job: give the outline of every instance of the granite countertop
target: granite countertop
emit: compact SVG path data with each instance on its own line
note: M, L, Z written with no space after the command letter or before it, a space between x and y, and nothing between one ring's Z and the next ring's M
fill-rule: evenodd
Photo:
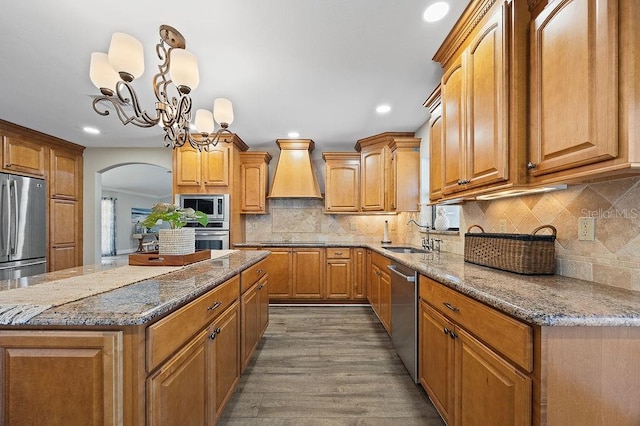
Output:
M640 326L640 292L557 275L530 276L497 270L464 262L463 256L444 252L405 254L387 251L382 244L359 243L317 243L305 242L303 246L328 247L365 247L375 251L445 285L527 323L543 326ZM270 243L247 243L235 246L252 247L277 247ZM279 247L298 247L300 243L280 243Z
M177 308L191 301L268 256L269 251L259 251L241 250L215 259L198 262L171 273L125 286L120 288L48 309L28 321L24 326L120 326L144 324ZM84 266L20 279L17 285L22 286L32 286L125 265L127 260L106 265ZM16 283L11 281L0 281L0 292L15 287Z

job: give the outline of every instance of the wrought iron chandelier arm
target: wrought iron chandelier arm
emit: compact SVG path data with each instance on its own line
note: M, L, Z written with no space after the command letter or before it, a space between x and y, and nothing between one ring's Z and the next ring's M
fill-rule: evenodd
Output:
M111 104L114 108L121 122L125 125L131 123L136 126L146 128L155 126L160 120L160 116L152 117L146 111L141 109L139 103L138 98L130 83L123 81L117 81L115 95L110 96L106 95L96 97L93 102L94 111L103 116L106 116L110 114L109 110L103 105L103 109L99 109L99 103L104 102ZM124 107L132 107L133 114L128 113Z

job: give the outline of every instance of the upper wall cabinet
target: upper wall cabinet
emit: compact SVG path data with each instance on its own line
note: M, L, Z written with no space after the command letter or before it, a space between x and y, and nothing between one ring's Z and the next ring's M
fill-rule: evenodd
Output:
M420 139L414 137L414 133L395 133L387 132L359 140L354 148L360 152L360 212L418 211L419 207L420 169L419 161ZM400 167L393 166L402 163ZM397 205L399 199L402 205Z
M234 150L246 151L248 147L238 136L224 136L218 144L207 151L198 151L187 144L173 151L173 170L174 194L223 193L229 193L233 176Z
M268 152L258 152L249 151L240 153L241 205L241 213L246 214L264 214L268 213L268 208L266 195L268 190L268 178L269 174L268 167L269 163L272 158Z
M570 182L617 174L639 174L638 124L640 117L640 61L637 49L640 44L640 29L635 18L640 12L640 2L612 0L560 0L549 3L531 22L531 127L529 157L529 168L532 182ZM540 7L533 3L532 10Z
M322 155L325 162L325 213L349 213L358 212L360 207L360 154L356 152L324 152Z
M527 182L524 153L526 138L526 109L527 103L526 80L529 11L525 2L512 1L476 0L471 3L433 58L442 64L444 73L441 82L441 100L437 103L427 101L439 117L431 122L431 129L439 131L440 149L432 153L430 161L433 169L441 171L442 177L432 178L432 183L436 185L442 184L442 188L432 187L431 192L438 195L442 192L444 199L476 194L498 189L522 185ZM441 109L435 109L438 103Z
M428 108L430 113L429 126L429 158L437 159L441 159L443 155L442 124L442 115L441 92L439 85L434 92L428 98L424 106ZM442 185L444 173L442 161L430 161L429 178L429 184L430 188L429 197L431 202L436 202L443 198L442 189Z
M46 173L48 147L21 136L2 136L2 142L3 156L2 169L10 173L15 173L15 172L27 174L35 177L44 178Z

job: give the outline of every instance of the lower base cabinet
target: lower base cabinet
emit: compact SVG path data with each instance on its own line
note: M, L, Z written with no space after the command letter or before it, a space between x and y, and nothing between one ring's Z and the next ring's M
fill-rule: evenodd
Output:
M264 333L268 325L268 321L269 317L268 312L269 306L268 283L268 277L265 275L256 282L241 296L242 323L241 328L242 341L241 348L241 370L244 371L250 362L252 355Z
M77 425L113 425L122 424L123 401L121 388L123 388L122 363L123 335L118 331L71 331L1 330L0 335L0 370L2 374L3 402L0 406L0 424L17 425L70 424L66 421L71 418Z
M532 381L528 374L531 370L523 371L513 363L531 366L533 341L530 328L463 296L458 295L422 275L420 279L419 338L419 381L448 425L531 425L532 403ZM501 347L505 353L524 354L521 361L516 355L516 361L511 361L480 340L485 339L493 345ZM492 327L501 330L513 331L513 342L491 331ZM478 339L464 328L467 323L474 324ZM522 351L518 346L525 345ZM451 311L451 315L442 311Z
M390 260L383 256L375 252L371 252L370 257L370 262L369 283L367 291L368 300L377 316L388 333L391 334L391 277L387 268L390 264Z

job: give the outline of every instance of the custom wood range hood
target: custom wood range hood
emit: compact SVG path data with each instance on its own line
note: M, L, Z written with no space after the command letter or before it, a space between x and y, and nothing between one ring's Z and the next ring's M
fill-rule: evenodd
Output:
M310 157L310 152L314 150L315 145L313 141L309 139L279 139L276 142L281 151L270 192L268 198L322 198L319 187Z

